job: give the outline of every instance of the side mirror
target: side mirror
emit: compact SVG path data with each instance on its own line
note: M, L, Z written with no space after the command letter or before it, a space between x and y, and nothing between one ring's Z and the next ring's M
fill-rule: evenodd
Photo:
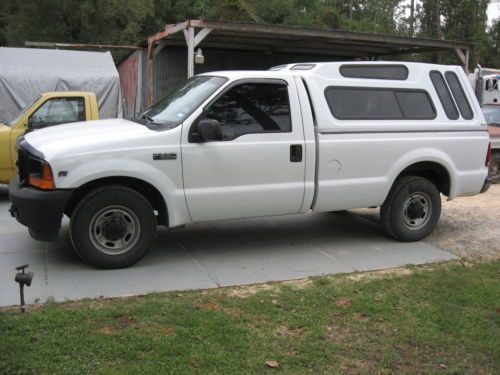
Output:
M27 121L27 122L26 126L28 131L31 131L33 129L32 122L32 117L29 117Z
M198 122L198 131L201 141L207 142L212 141L218 141L222 140L223 136L222 127L220 123L216 120L210 119L204 119Z
M43 124L44 126L43 120L35 115L32 116L28 118L27 127L29 131L39 129L44 127Z

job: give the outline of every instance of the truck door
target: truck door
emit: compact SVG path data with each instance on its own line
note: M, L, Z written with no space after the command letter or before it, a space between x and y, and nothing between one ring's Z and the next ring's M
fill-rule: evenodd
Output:
M185 195L192 221L250 217L299 213L302 204L305 186L304 134L298 99L292 82L265 79L237 81L228 87L204 109L203 114L183 130L182 160ZM204 142L197 132L197 124L204 119L217 120L222 130L222 140Z

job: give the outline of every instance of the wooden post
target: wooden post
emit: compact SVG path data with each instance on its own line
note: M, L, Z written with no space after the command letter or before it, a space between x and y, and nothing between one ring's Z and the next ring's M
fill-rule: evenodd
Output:
M187 69L187 77L188 79L194 76L194 48L195 44L194 39L194 27L190 26L189 26L187 30L184 30L184 33L187 45L187 54L188 52L187 61L188 64Z

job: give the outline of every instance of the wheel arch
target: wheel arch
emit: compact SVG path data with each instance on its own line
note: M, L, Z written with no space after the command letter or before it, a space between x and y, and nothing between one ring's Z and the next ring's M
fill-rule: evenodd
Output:
M447 167L440 163L435 161L418 161L406 166L394 179L393 183L403 176L417 176L426 178L433 183L444 196L449 196L452 188L452 180L451 175Z
M64 213L70 217L73 211L80 200L90 192L98 188L111 185L119 185L128 187L142 194L148 201L157 213L157 224L168 226L169 224L168 208L164 198L158 189L148 182L145 181L138 178L126 176L114 176L112 177L105 177L96 179L85 183L76 189L71 196L66 206Z

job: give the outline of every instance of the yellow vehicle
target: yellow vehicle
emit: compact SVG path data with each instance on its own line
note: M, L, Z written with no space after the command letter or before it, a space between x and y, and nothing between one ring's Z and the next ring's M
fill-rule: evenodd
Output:
M90 92L82 92L68 91L66 92L54 92L44 93L12 119L4 124L0 123L0 183L8 183L15 174L16 169L15 164L17 157L15 146L18 137L26 132L60 124L80 121L99 120L99 114L97 100L95 94Z

